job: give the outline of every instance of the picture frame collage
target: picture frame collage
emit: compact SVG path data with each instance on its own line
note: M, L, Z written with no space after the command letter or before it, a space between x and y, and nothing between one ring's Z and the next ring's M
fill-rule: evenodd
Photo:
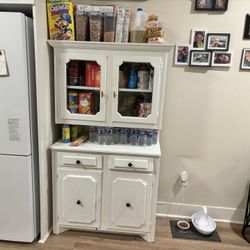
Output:
M191 44L177 44L176 47L175 65L184 65L206 67L211 67L209 66L218 67L229 67L232 65L233 53L232 51L228 51L230 42L230 33L207 33L207 29L203 28L196 28L192 29L191 36Z
M204 11L226 11L228 8L228 0L196 0L195 5L195 10Z

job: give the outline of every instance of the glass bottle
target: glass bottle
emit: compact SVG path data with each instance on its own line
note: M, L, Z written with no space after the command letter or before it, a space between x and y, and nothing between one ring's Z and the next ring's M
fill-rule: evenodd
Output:
M99 128L98 131L98 143L100 144L104 144L106 139L106 135L105 128Z
M141 130L143 129L139 130L138 139L138 145L143 146L145 145L146 141L145 130Z
M114 144L119 144L120 142L120 137L119 128L113 128L113 140Z
M153 143L153 131L151 130L147 130L146 133L146 144L147 146L151 146Z
M138 134L137 129L131 129L130 140L130 144L132 145L136 145L137 143L137 136Z
M153 144L157 144L158 140L158 132L159 131L155 130L153 132Z
M96 138L97 136L97 131L96 127L89 127L89 140L90 142L94 142L98 139Z
M120 133L120 143L123 144L127 144L127 129L125 128L121 128Z
M111 128L107 128L106 131L106 143L107 145L111 145L113 142L113 129Z

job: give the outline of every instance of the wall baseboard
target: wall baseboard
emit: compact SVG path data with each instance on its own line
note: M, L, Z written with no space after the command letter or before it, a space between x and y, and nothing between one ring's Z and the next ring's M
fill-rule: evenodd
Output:
M201 205L186 204L178 203L174 203L162 202L158 201L157 206L157 216L167 217L186 218L191 218L192 214L197 211L201 208ZM244 217L245 213L244 209L240 209L234 208L223 207L207 206L208 212L209 215L217 221L235 223L239 224L243 224Z

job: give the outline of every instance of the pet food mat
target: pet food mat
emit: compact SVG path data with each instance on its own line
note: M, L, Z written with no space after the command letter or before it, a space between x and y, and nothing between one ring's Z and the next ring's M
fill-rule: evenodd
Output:
M170 220L170 226L171 230L172 238L181 239L186 239L195 240L206 241L221 242L221 239L216 229L211 235L203 235L196 230L193 225L191 221L188 220L189 224L190 222L190 227L188 231L184 233L185 232L180 232L177 228L177 221L179 220Z

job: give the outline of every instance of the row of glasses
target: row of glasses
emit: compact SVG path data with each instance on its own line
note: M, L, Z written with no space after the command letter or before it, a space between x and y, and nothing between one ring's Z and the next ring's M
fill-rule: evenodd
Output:
M142 129L127 128L109 127L89 127L89 141L92 142L96 142L101 145L106 143L107 145L116 144L127 144L145 146L143 145L151 146L152 144L156 144L158 140L158 130Z

